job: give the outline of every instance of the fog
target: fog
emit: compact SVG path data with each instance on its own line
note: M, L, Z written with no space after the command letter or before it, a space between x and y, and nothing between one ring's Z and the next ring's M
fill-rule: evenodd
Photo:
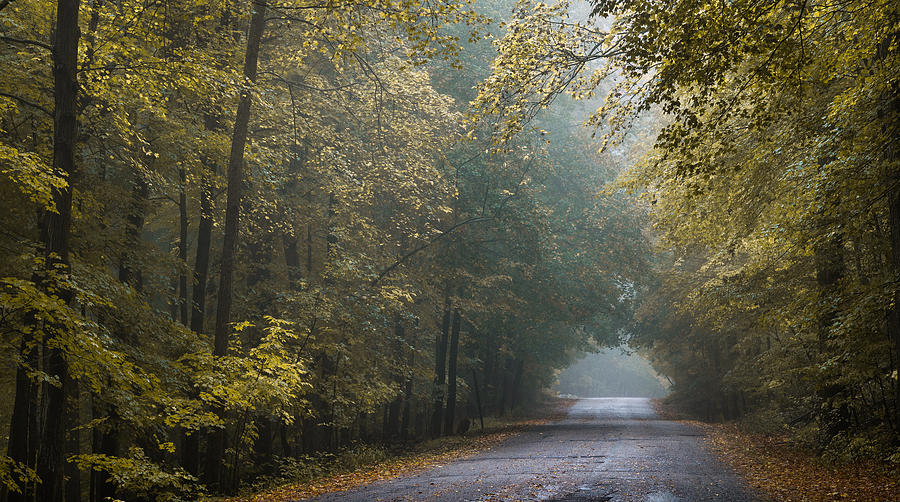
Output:
M668 392L668 385L663 377L659 376L646 359L637 354L625 352L617 347L596 353L588 354L560 373L555 388L560 394L566 394L582 397L664 397Z

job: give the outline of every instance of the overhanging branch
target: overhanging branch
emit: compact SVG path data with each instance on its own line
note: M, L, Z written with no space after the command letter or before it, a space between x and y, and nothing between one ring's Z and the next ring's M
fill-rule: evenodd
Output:
M455 224L431 239L427 242L411 250L399 258L392 264L381 272L369 285L374 286L384 278L388 274L413 256L433 245L460 228L472 223L493 219L493 216L479 216L472 217Z

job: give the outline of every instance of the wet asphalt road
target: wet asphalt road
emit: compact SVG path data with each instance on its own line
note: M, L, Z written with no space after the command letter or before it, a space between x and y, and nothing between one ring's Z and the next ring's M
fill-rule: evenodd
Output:
M639 398L580 399L570 409L566 419L530 429L489 450L411 476L376 483L350 491L323 495L314 501L420 501L425 502L488 501L522 501L691 502L714 501L745 502L757 500L736 476L703 448L701 432L687 425L658 418L647 399Z

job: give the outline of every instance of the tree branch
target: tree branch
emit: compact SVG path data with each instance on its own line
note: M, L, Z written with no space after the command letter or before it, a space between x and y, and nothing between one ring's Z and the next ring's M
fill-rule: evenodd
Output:
M15 100L19 102L42 112L50 117L55 115L49 110L40 105L21 97L0 91L0 96L6 97Z
M24 45L31 45L35 46L51 51L52 47L48 44L36 40L24 39L20 39L12 37L0 35L0 40L11 43L19 44ZM0 4L4 1L9 1L7 0L0 0ZM2 10L1 6L0 10Z
M413 249L405 254L384 270L369 285L374 286L384 278L384 277L413 256L433 245L460 228L472 223L493 219L493 216L479 216L472 217L455 224L448 229L442 232L427 242Z

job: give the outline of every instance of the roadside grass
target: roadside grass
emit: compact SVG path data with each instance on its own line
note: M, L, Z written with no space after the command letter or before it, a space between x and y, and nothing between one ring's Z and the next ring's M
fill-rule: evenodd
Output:
M210 499L222 502L285 502L307 499L326 493L344 491L374 482L412 474L490 449L531 426L543 424L563 417L575 400L553 399L524 413L499 418L485 417L485 428L483 434L476 418L467 434L443 437L414 444L389 447L373 445L358 445L333 454L283 461L282 473L255 484L251 491L237 497Z
M733 423L711 423L688 420L656 399L654 403L661 416L691 424L704 431L707 445L724 463L732 467L753 488L774 502L900 502L900 468L884 462L860 461L849 463L832 463L824 460L814 452L803 448L788 437L772 434L750 433Z

